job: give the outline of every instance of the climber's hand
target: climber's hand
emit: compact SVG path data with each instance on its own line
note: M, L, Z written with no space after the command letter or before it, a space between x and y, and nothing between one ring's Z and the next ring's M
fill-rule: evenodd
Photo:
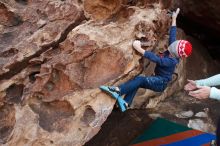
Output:
M141 42L139 40L135 40L133 43L133 45L134 49L138 51L139 53L144 54L145 50L141 48Z
M180 11L180 7L179 9L178 7L176 11L172 13L172 19L176 19Z
M133 47L137 50L139 49L137 48L141 48L141 42L139 40L135 40L133 43Z
M189 82L184 86L184 90L187 91L191 91L197 89L196 82L193 80L188 80L190 79L186 80Z
M190 96L200 99L206 99L210 96L211 88L212 87L204 86L197 86L198 89L194 91L190 91L189 94Z
M180 9L178 7L176 11L172 13L172 26L176 26L176 19L180 11Z

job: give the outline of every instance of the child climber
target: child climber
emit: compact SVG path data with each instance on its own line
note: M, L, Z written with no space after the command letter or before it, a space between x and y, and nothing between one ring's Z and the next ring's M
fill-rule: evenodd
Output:
M175 67L179 62L179 59L187 57L191 54L192 50L192 46L189 41L183 40L176 40L176 19L179 13L180 9L175 10L177 11L172 13L172 25L170 31L169 42L169 46L167 51L163 52L162 56L158 56L153 53L149 51L145 51L141 46L141 42L137 40L136 39L133 43L133 48L143 55L143 56L156 64L155 71L154 69L155 75L153 76L138 76L134 78L134 79L124 83L117 87L111 86L100 86L100 89L109 94L118 100L119 99L118 103L122 111L126 110L127 106L130 106L136 93L139 88L143 88L152 90L157 92L161 92L164 91L167 86L167 85L172 78L172 74L174 73ZM125 94L125 99L124 97L125 102L122 101L121 96ZM119 104L121 100L124 104Z

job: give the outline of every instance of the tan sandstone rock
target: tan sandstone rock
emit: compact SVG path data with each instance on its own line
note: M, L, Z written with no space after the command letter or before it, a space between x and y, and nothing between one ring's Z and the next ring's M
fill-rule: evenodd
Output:
M148 72L152 71L152 68L143 69L143 61L140 55L132 49L132 41L137 38L150 42L146 49L158 52L159 42L165 41L161 46L166 47L166 35L168 30L169 22L169 18L166 14L166 10L163 10L163 4L158 1L146 1L143 6L138 7L141 3L136 6L129 6L126 1L114 0L116 1L86 0L82 1L70 0L62 1L58 0L30 1L23 0L11 1L13 0L0 2L0 9L3 20L1 24L0 45L1 50L0 55L1 66L0 77L0 92L1 120L0 130L2 131L0 139L2 144L22 146L24 145L45 146L53 145L74 146L82 145L93 137L100 130L101 126L111 112L115 102L112 98L101 92L98 88L101 84L117 85L130 79L144 70ZM179 80L170 86L164 94L162 98L157 99L158 102L168 96L168 90L174 91L175 86L182 83L182 77ZM178 72L182 71L184 63L181 63L178 68ZM147 99L150 95L145 95Z

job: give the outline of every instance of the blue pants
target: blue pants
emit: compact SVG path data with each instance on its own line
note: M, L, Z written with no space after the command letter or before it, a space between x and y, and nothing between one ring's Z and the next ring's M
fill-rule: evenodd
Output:
M122 95L126 94L124 99L130 106L136 93L139 88L149 89L157 92L161 92L167 87L167 83L169 83L163 78L159 76L152 76L146 77L142 76L138 76L134 78L134 79L127 82L119 86L121 94Z

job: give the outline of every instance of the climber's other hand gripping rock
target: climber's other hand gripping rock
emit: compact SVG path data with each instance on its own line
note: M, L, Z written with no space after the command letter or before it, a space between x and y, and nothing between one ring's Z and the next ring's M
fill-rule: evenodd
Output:
M135 40L133 43L133 48L143 55L145 51L143 48L142 50L141 43L139 40Z

